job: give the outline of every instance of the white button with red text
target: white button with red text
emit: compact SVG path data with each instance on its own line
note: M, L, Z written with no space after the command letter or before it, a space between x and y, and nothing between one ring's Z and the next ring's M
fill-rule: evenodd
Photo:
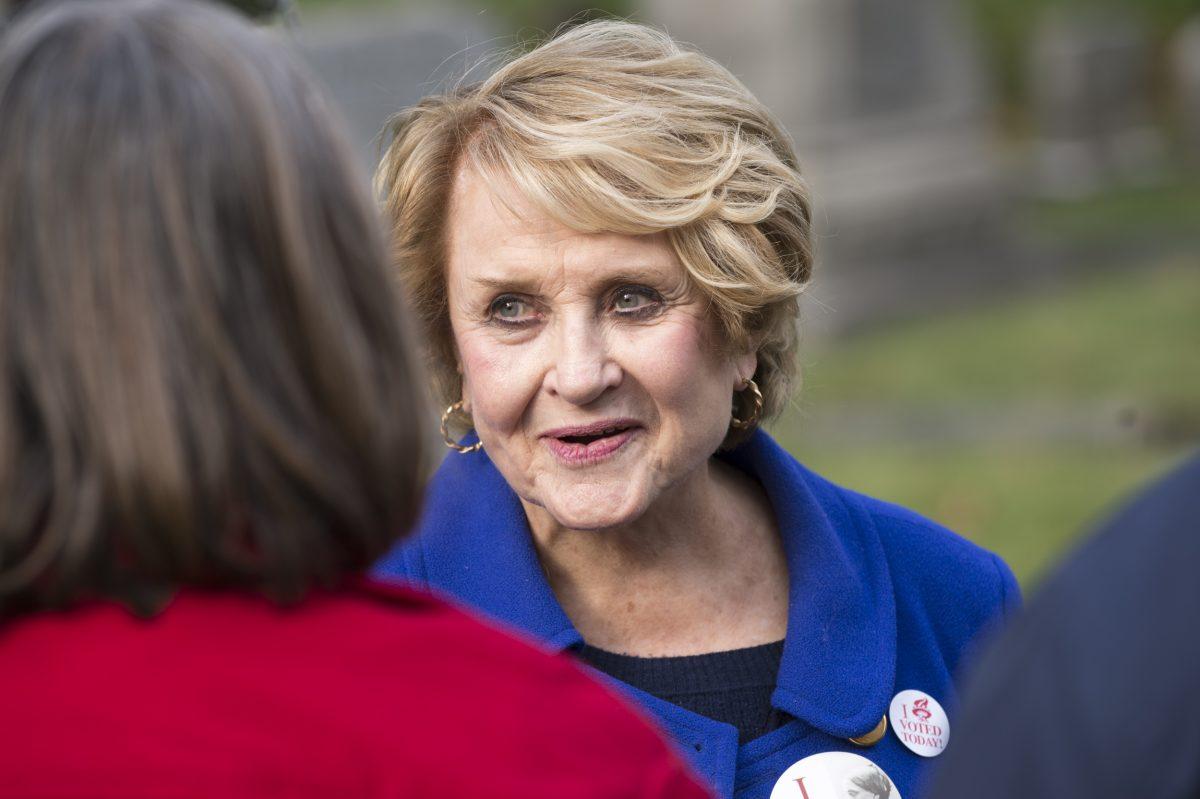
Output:
M790 766L777 781L770 795L770 799L901 799L900 794L887 774L878 766L862 756L845 752L826 752L807 757Z
M943 752L949 740L949 725L947 716L941 705L929 695L917 690L905 690L898 693L891 702L889 712L892 729L903 744L913 752L923 757L935 757Z

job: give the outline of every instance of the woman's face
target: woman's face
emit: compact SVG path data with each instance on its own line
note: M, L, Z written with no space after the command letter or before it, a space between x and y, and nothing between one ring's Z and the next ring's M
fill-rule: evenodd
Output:
M861 769L845 777L843 781L843 793L846 799L887 799L892 793L890 780L876 767L872 766L865 769Z
M844 784L844 796L848 799L886 799L886 797L880 797L873 793L857 785L851 780L847 779Z
M733 394L757 364L753 352L730 356L721 345L718 327L702 300L687 291L684 269L664 235L581 234L539 213L512 192L500 199L476 173L462 169L455 180L447 231L447 283L450 318L463 378L463 398L490 457L520 498L544 508L559 524L572 529L601 529L633 521L665 495L677 492L699 473L728 432Z

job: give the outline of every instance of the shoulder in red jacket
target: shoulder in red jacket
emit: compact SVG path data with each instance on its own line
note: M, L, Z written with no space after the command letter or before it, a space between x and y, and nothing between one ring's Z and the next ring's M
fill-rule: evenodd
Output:
M185 592L154 620L138 620L116 605L98 604L17 621L0 630L0 679L7 688L5 723L0 730L0 797L331 797L621 797L700 797L707 796L649 724L565 657L540 651L433 597L409 589L362 583L347 591L316 593L296 607L282 608L245 594Z

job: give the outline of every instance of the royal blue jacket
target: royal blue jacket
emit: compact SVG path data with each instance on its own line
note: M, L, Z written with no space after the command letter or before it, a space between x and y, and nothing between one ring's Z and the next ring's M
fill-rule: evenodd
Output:
M789 569L789 620L783 655L772 704L792 718L783 726L740 746L736 727L704 717L622 683L616 683L654 715L721 797L766 799L783 770L806 756L825 751L847 751L862 755L883 768L905 799L916 799L926 759L908 751L891 730L874 746L860 748L847 740L875 729L898 691L915 688L936 698L951 716L951 740L957 696L953 679L973 640L1020 601L1013 574L999 558L913 512L837 487L805 468L760 430L744 444L718 456L759 481L768 496L781 532ZM584 642L555 598L539 564L522 505L483 450L469 455L450 454L434 477L417 530L379 563L376 574L401 578L443 592L562 651L578 647Z

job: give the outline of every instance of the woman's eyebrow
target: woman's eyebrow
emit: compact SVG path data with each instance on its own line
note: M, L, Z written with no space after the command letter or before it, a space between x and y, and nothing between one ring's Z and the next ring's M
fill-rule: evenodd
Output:
M488 276L475 276L468 278L470 283L479 287L496 291L511 291L523 293L537 293L540 287L540 280L530 276Z
M670 271L667 267L648 262L622 267L619 271L608 272L600 270L592 274L589 281L593 287L603 290L626 284L635 284L648 283L659 284L667 280ZM468 281L474 286L495 291L509 291L533 294L540 293L544 275L526 273L507 275L489 274L468 276Z
M596 276L596 283L610 287L624 284L661 283L666 277L665 270L649 265L645 265L609 274Z

